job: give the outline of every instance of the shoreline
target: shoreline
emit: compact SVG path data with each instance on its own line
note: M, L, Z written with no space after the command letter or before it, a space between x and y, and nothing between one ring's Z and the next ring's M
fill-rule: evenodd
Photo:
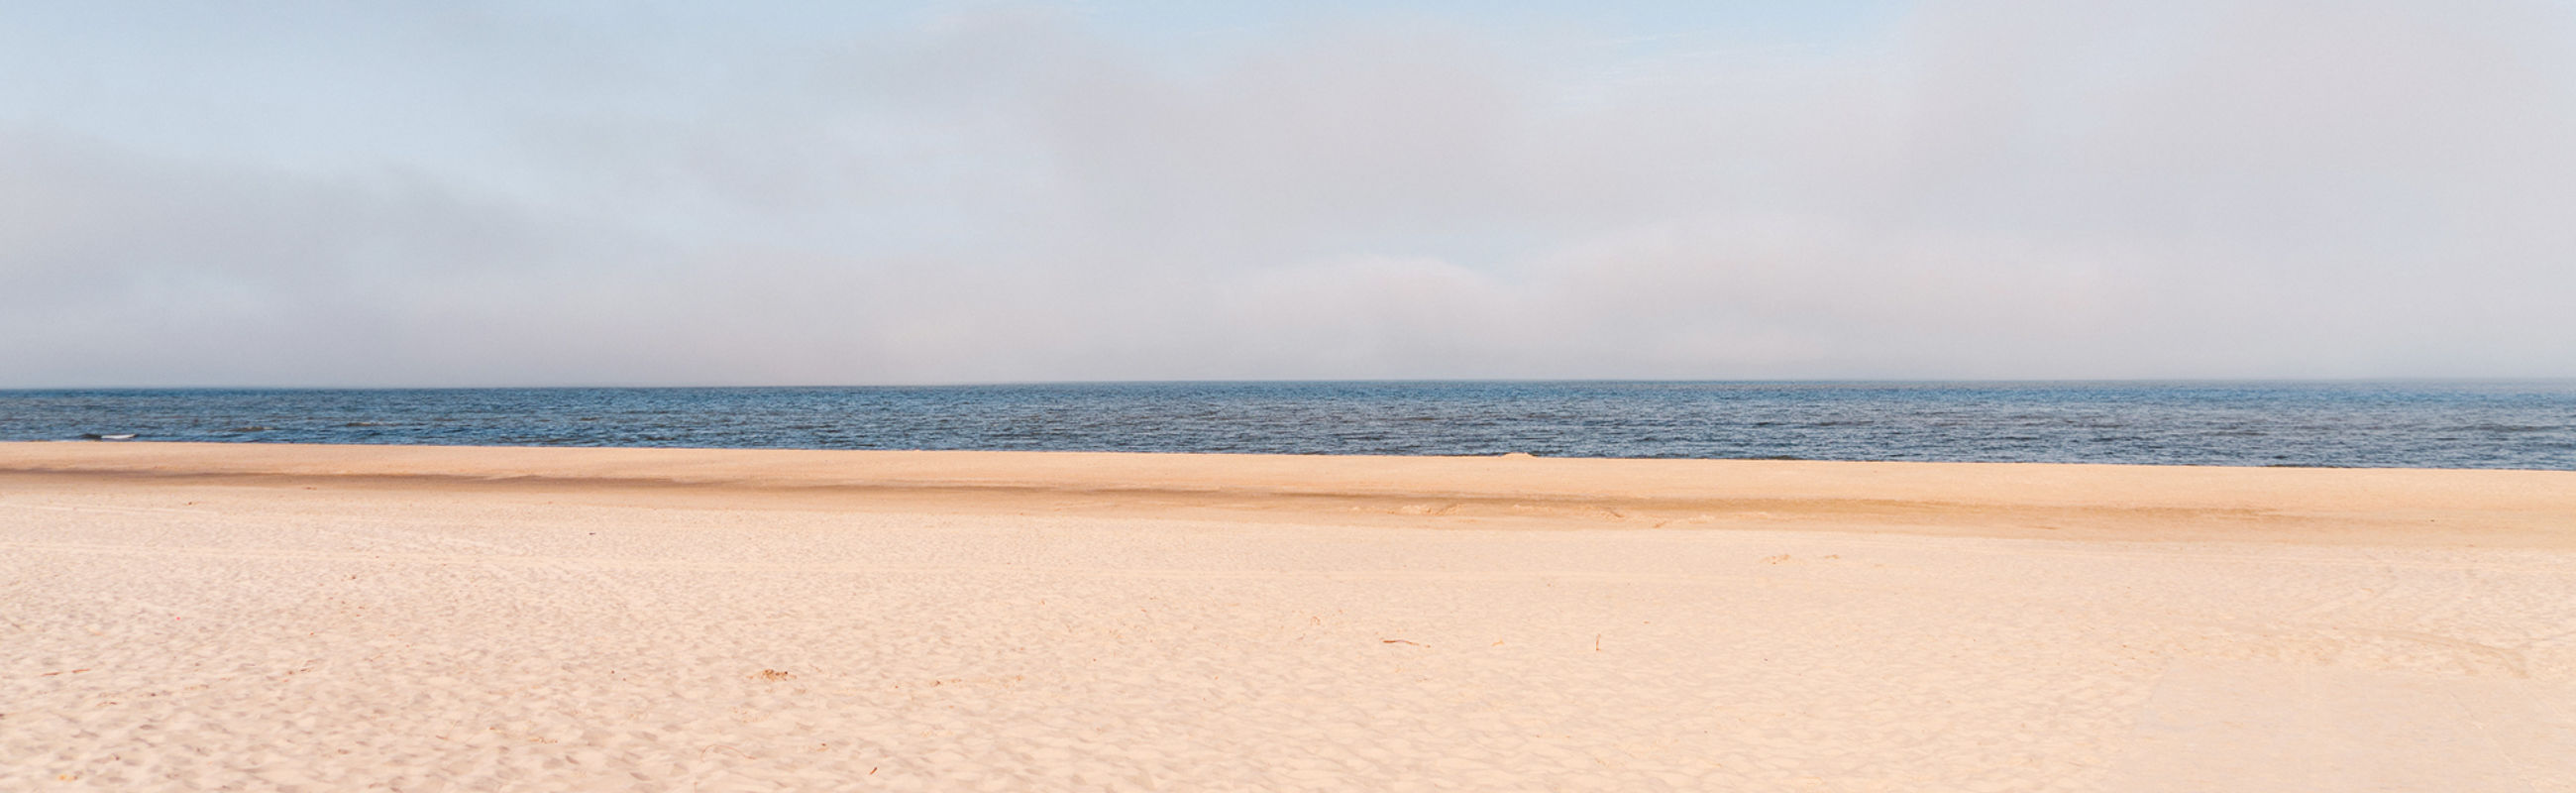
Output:
M1675 463L1984 466L2035 466L2097 468L2367 471L2439 471L2576 474L2576 468L2528 468L2445 466L2394 466L2266 463L2262 464L1968 460L1828 459L1781 456L1765 457L1609 457L1545 456L1519 452L1499 454L1363 454L1200 451L1128 451L1077 449L867 449L789 447L379 443L349 443L248 440L170 440L83 437L0 440L0 448L24 446L259 447L323 449L441 449L507 451L603 451L690 453L759 453L889 455L1002 455L1294 459L1405 460L1542 460L1637 463Z

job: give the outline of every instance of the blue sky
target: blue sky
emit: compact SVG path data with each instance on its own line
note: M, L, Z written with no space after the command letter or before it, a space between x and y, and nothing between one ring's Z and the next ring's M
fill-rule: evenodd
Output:
M1425 377L2576 377L2576 231L2576 13L2552 3L2183 2L1446 3L10 4L0 31L0 285L0 387L133 385L829 384L1081 379Z

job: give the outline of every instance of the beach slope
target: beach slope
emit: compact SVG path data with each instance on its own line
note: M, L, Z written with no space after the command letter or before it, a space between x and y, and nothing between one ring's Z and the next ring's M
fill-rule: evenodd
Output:
M2576 473L1750 461L19 443L0 445L0 789L1081 789L2576 790Z

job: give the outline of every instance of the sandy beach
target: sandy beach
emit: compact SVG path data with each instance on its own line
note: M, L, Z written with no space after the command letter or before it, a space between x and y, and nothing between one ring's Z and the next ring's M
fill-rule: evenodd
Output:
M0 443L0 790L1141 790L2576 791L2576 472L2146 467L2058 465L63 443Z

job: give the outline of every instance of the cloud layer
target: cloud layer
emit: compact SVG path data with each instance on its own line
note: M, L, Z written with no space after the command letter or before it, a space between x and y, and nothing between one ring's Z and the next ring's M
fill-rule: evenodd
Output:
M2544 3L2184 2L2169 3L1934 2L1798 41L1408 14L1298 18L1192 50L1082 14L1038 8L753 26L648 14L538 17L504 6L320 18L310 9L140 27L103 43L60 34L111 22L56 18L21 30L0 109L0 385L794 384L1177 378L1507 378L2576 376L2576 111L2576 18Z

